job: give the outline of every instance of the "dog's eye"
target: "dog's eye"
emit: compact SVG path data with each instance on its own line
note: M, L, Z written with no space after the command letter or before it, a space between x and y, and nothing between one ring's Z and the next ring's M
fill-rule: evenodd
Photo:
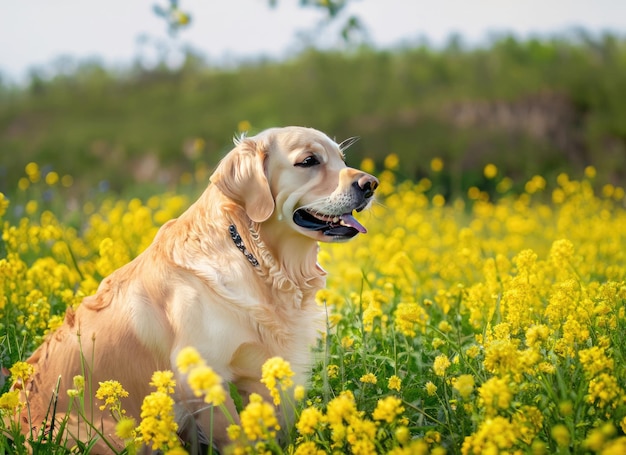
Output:
M311 167L320 164L319 160L315 157L313 156L309 156L304 159L304 160L300 162L295 164L295 166L300 167Z

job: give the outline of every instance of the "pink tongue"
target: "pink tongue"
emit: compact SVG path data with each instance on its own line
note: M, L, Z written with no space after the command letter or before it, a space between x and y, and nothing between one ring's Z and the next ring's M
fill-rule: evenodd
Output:
M348 214L344 214L340 217L344 224L348 226L352 227L361 233L365 233L367 232L366 228L357 221L352 214L346 213Z

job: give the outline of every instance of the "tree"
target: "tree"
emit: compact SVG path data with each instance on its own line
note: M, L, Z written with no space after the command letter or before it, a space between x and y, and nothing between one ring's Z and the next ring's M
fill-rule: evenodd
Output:
M327 25L337 20L341 19L343 23L340 30L340 34L344 41L349 42L364 33L365 29L362 23L358 17L354 15L349 15L343 19L342 13L346 11L346 7L352 0L299 0L300 6L306 8L312 8L325 11L327 13L322 25ZM169 33L174 36L181 30L189 26L192 21L192 17L190 13L181 9L178 0L168 0L168 6L154 5L153 8L155 14L164 19L167 24ZM269 7L277 8L280 0L268 0Z

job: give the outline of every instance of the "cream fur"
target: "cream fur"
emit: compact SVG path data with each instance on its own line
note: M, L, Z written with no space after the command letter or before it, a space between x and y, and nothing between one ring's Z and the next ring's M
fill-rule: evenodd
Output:
M315 293L325 285L325 273L317 263L318 241L331 241L335 239L296 225L292 219L295 209L311 204L318 211L334 215L360 208L354 185L378 185L375 178L345 165L340 147L321 132L308 128L289 127L267 130L253 138L242 138L220 163L201 197L180 217L165 224L149 247L138 257L103 280L96 294L85 299L75 312L68 311L63 325L27 360L36 367L33 379L23 386L28 395L29 408L20 415L26 431L31 424L38 430L46 416L58 378L60 382L56 419L60 421L68 407L67 389L72 388L72 377L84 373L80 355L84 355L91 385L87 389L95 393L100 381L117 379L130 394L122 403L129 415L139 421L142 399L151 392L150 377L155 370L171 369L176 372L175 359L182 347L193 346L225 381L233 381L244 397L253 392L268 394L260 383L261 366L270 356L280 356L291 363L297 382L304 383L310 360L310 348L322 328L321 308L314 301ZM175 398L181 415L193 415L200 432L209 433L209 411L186 388L184 380L177 377L178 387ZM124 445L114 434L115 423L107 410L101 413L95 400L93 421L118 450ZM255 268L235 246L228 232L229 224L235 224L247 248L260 262ZM227 444L226 422L217 418L213 438L219 448ZM76 440L86 439L85 426L72 414L68 428ZM320 162L317 166L303 167L295 165L312 155ZM112 450L100 441L92 453L108 453ZM235 414L233 403L229 401L226 406Z

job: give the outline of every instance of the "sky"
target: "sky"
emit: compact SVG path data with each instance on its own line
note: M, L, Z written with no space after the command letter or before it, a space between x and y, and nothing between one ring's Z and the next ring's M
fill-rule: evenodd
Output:
M323 17L316 9L298 7L300 0L277 0L277 8L270 8L268 0L178 0L182 10L192 13L192 25L180 32L174 41L168 34L165 22L153 13L153 4L168 5L166 0L0 0L0 73L4 79L19 83L25 80L31 68L57 68L61 56L77 60L95 59L113 68L124 68L138 58L147 65L154 63L160 54L157 49L169 49L168 60L173 67L179 63L182 54L177 50L187 45L198 51L210 62L220 63L263 56L278 58L294 53L303 46L302 32L315 30L315 26ZM455 32L471 45L483 43L493 34L508 32L520 37L535 35L548 35L581 27L593 33L610 31L626 35L626 0L352 0L345 15L356 14L368 30L368 38L375 47L385 48L426 38L433 46L442 45ZM327 31L314 37L319 45L329 47L338 44L337 32Z

